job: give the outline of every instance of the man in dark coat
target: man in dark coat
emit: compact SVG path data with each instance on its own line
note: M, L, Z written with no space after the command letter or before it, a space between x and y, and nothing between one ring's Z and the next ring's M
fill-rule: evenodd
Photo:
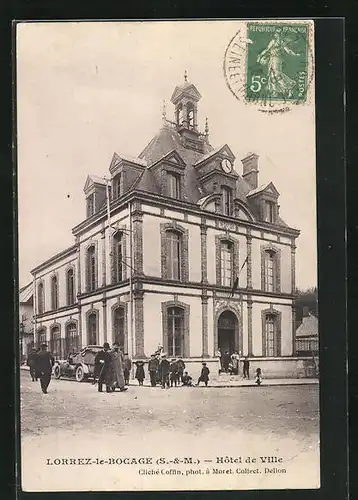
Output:
M95 375L95 381L98 377L98 392L103 392L103 382L106 386L106 393L111 392L109 383L108 382L110 366L110 359L109 350L110 348L109 343L105 342L103 345L103 350L98 352L95 357L94 363L95 369L94 373Z
M145 377L144 366L144 362L140 360L133 363L136 365L136 370L135 377L138 381L140 386L143 386L143 382Z
M113 392L118 386L121 393L127 390L125 386L123 368L123 354L117 342L113 343L113 348L110 352L109 350L110 360L109 380L109 384Z
M201 384L200 383L200 382L204 382L206 387L208 384L210 371L205 362L202 363L202 368L200 377L199 377L197 385Z
M185 368L185 364L182 358L183 357L179 357L178 362L177 360L178 372L178 381L182 382L182 379Z
M169 388L169 382L170 364L168 360L167 360L165 355L163 355L160 363L159 368L161 375L161 380L162 388L164 389L165 387Z
M54 358L51 353L47 351L47 344L43 343L40 350L37 355L36 364L36 372L40 380L41 389L44 394L47 394L47 390L50 383L52 370L54 363Z
M31 378L32 378L32 381L37 381L38 379L38 375L36 371L37 357L38 352L36 348L34 347L33 347L27 358L27 365L29 366Z
M185 371L182 377L182 382L183 386L189 386L187 387L193 386L192 379L191 375L190 377L187 371Z
M250 363L247 356L244 358L243 365L243 377L249 379L249 371Z
M178 366L177 362L175 358L173 358L170 365L170 385L172 388L174 384L175 386L176 387L177 387L178 379Z
M227 373L229 368L230 358L229 352L227 351L223 354L222 361L223 369L225 373Z
M132 368L132 363L128 355L128 353L125 353L124 356L123 365L123 369L124 375L125 385L129 385L129 381L131 366Z
M150 377L151 386L154 387L156 386L158 373L159 364L159 360L157 358L154 354L152 354L148 364L148 369Z

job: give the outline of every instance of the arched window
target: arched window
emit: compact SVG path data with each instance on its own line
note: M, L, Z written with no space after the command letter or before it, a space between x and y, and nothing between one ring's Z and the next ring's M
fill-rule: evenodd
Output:
M276 262L276 252L267 250L269 251L265 251L264 262L264 290L270 292L275 291L275 284Z
M279 321L279 314L270 313L265 313L264 320L264 324L263 355L265 356L272 357L281 356L280 328Z
M46 329L44 328L40 328L37 332L37 344L39 348L42 345L40 344L46 343Z
M119 306L114 309L113 316L113 337L116 342L126 351L125 340L125 309L123 306Z
M58 279L56 275L53 275L51 279L51 306L52 310L58 309L59 304L58 303Z
M187 118L188 128L192 130L195 128L195 124L194 105L190 102L188 103L187 104Z
M120 231L113 236L113 251L112 255L113 263L113 282L115 283L120 282L124 279L123 274L124 249L123 235Z
M54 326L51 328L50 341L50 350L54 357L57 359L61 358L61 343L60 330L59 326Z
M76 353L78 352L80 348L79 341L79 337L77 331L77 326L75 322L72 322L66 325L65 340L65 348L66 352L65 354L66 358L70 353Z
M44 306L44 286L42 282L38 284L38 298L37 296L38 304L38 314L43 314L44 312L45 307Z
M167 348L169 356L184 356L184 310L179 307L169 307L167 311Z
M91 245L87 250L86 259L86 277L87 291L92 291L96 289L96 252L95 245Z
M177 108L177 123L178 125L182 125L184 120L183 110L183 106L182 103L180 103Z
M166 255L167 263L167 276L169 279L180 280L182 279L181 267L182 249L182 236L180 232L174 231L166 231L166 247L167 251Z
M224 240L220 241L220 254L221 276L221 286L232 286L233 278L233 253L234 255L233 248L234 246L232 242Z
M97 312L93 311L88 315L87 322L88 344L91 345L97 345L98 339L98 321Z
M74 275L74 268L69 268L66 274L67 299L67 305L71 305L75 303L75 296Z

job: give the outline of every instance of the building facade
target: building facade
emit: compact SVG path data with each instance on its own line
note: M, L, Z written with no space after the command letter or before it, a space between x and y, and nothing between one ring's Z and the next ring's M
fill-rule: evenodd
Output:
M24 363L34 344L34 331L33 318L34 314L33 295L33 286L31 282L19 290L19 339L20 361Z
M109 167L110 181L92 175L88 176L84 188L87 217L73 229L74 245L39 265L32 271L36 313L36 344L46 340L55 356L62 357L88 344L118 341L132 358L148 358L161 344L169 357L183 356L193 376L197 373L203 360L217 367L216 351L236 350L250 357L252 369L256 364L272 376L297 376L301 361L295 357L295 313L294 308L296 240L300 232L284 223L279 210L279 193L274 184L259 185L258 156L251 152L242 161L242 175L237 174L234 155L228 144L215 149L210 143L208 125L202 134L197 126L199 90L185 79L184 83L176 87L171 99L174 109L174 121L168 120L164 109L162 127L136 159L115 153ZM231 293L235 281L238 287Z

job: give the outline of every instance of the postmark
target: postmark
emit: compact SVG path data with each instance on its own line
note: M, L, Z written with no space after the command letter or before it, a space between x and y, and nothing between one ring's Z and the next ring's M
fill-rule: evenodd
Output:
M228 45L224 59L224 73L226 82L230 90L235 97L246 104L256 105L259 111L271 113L281 113L291 110L294 106L308 104L311 100L310 91L314 73L313 42L313 24L306 22L255 21L247 23L239 29Z

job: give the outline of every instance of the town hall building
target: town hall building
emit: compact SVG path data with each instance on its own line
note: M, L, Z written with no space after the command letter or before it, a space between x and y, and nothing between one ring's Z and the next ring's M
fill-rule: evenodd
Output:
M298 230L290 227L281 217L279 209L279 192L273 181L261 186L259 182L258 156L252 152L242 159L242 174L238 173L237 161L228 144L216 148L210 144L208 126L200 133L197 123L200 92L185 76L184 83L174 88L171 100L174 110L174 121L168 120L164 109L161 129L135 159L115 152L110 165L108 180L89 174L84 187L86 218L73 229L74 244L32 270L35 308L35 343L48 342L51 350L58 359L87 345L119 342L132 359L147 359L161 344L169 357L182 356L189 370L195 375L205 360L209 367L217 366L216 350L242 353L250 357L252 370L258 365L271 377L299 376L301 359L295 357L295 255Z

